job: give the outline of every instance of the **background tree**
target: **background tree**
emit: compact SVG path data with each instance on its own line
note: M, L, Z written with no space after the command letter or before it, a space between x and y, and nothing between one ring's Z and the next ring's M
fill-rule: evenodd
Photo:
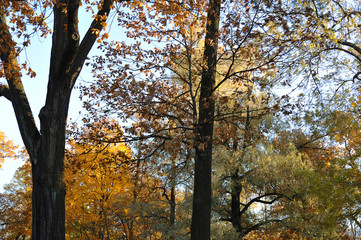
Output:
M258 11L249 11L248 3L222 1L225 7L220 10L221 2L163 2L139 4L129 16L119 20L119 24L128 30L127 36L137 41L133 44L122 42L112 42L102 48L108 57L98 56L93 65L97 79L96 83L84 89L84 94L91 99L86 105L92 115L99 116L100 111L104 114L113 114L123 120L132 119L133 125L125 127L125 136L129 141L151 139L153 144L147 146L152 154L161 149L168 142L175 153L184 150L191 154L189 160L195 160L195 181L202 180L194 184L194 230L195 238L209 238L211 195L211 158L213 135L213 120L240 116L246 112L247 107L241 104L236 104L214 118L214 107L218 100L215 93L227 82L231 82L238 86L249 84L260 88L266 84L270 78L266 72L272 70L271 62L282 52L282 45L272 45L272 37L267 39L257 28L265 25L261 21L265 17L258 14ZM228 95L223 95L223 102L241 93L244 89L240 87ZM270 42L270 48L262 49L262 40ZM119 55L118 48L125 48L129 51ZM216 65L224 64L222 71L216 71ZM218 20L223 28L218 30ZM142 26L138 28L140 21ZM163 41L167 44L159 43Z
M146 239L150 238L161 239L162 233L156 226L164 221L165 216L164 211L165 207L162 198L162 192L158 188L160 179L156 176L152 176L145 166L135 159L129 147L122 143L106 143L106 139L100 140L97 133L102 132L109 137L114 129L97 129L95 125L93 129L81 129L82 135L77 137L78 141L71 140L66 156L65 177L68 187L67 202L66 206L69 213L67 217L67 237L74 239L82 238L95 239ZM116 125L116 121L110 121L108 126Z
M170 194L163 189L164 184L161 175L153 175L145 163L135 159L128 146L122 143L117 144L101 142L93 134L93 129L82 129L82 135L70 140L67 146L64 175L67 186L66 207L66 237L70 239L148 239L166 239L176 235L181 227L174 225L180 222L178 213L173 215L173 223L170 227L169 204L164 196ZM1 238L12 239L31 239L31 217L32 213L31 202L31 165L27 161L18 171L12 182L5 186L5 193L1 195ZM181 203L181 195L175 194L173 202ZM110 129L104 129L106 135L112 134ZM114 120L109 125L115 124ZM185 237L187 233L182 233Z
M8 239L30 239L31 233L32 217L31 219L32 207L31 201L32 197L31 176L30 174L31 168L30 162L27 162L17 170L12 181L8 184L4 186L4 193L0 193L0 207L1 211L0 222L1 225L0 230L0 234L1 238Z

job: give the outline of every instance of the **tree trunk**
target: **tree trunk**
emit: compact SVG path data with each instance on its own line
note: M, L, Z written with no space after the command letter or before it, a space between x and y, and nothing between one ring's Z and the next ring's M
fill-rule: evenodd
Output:
M174 227L175 223L176 211L176 204L175 187L174 180L172 180L171 190L170 207L170 214L169 223L170 227Z
M210 0L207 15L206 35L205 40L204 59L205 65L202 72L200 97L199 102L199 114L198 123L196 127L195 148L195 165L194 182L193 205L191 232L191 240L210 240L211 202L211 178L212 156L212 147L214 120L213 122L215 105L214 92L216 73L217 54L219 29L220 10L221 0Z
M234 228L237 232L241 232L242 228L241 213L240 205L241 203L240 199L240 195L242 191L242 187L241 183L240 178L237 173L234 173L231 177L231 186L232 184L231 191L231 222Z
M175 167L176 169L175 163L175 159L172 159L172 161L171 166L172 164L171 171L171 189L169 203L170 212L169 219L169 225L170 229L174 229L175 226L176 214L176 172ZM170 235L169 240L173 240L176 239L176 233L174 232L172 232L171 237Z
M64 180L64 159L65 139L66 121L70 96L70 86L63 86L70 81L58 81L60 85L48 90L47 103L42 109L39 115L41 126L41 146L38 157L32 161L33 183L33 239L65 239L65 196L66 190ZM49 83L58 79L49 79Z
M33 186L33 217L32 240L52 240L65 239L65 196L66 190L64 180L64 156L66 123L71 92L85 60L97 37L96 32L102 30L112 4L113 0L104 0L96 17L91 24L81 43L79 45L78 18L78 9L80 5L80 0L66 1L61 4L54 4L54 23L48 87L45 105L40 112L40 131L38 130L22 84L20 70L15 49L15 43L10 33L6 20L5 8L0 5L0 55L8 85L0 85L0 96L4 96L12 103L17 120L20 132L32 164Z

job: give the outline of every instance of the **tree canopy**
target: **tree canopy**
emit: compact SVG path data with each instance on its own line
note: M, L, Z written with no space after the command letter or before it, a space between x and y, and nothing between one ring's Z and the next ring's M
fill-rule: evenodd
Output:
M34 239L198 239L355 239L360 236L359 198L360 164L360 59L360 1L327 0L303 1L240 1L236 0L116 1L107 0L97 1L14 1L0 1L0 75L5 81L1 82L0 94L12 103L19 127L30 161L20 169L1 197L1 233L7 238L30 238L30 228ZM22 84L23 73L36 78L36 74L27 62L21 62L19 56L30 47L35 35L41 38L52 35L52 44L47 93L44 105L39 114L40 129L36 124ZM81 83L81 97L84 102L83 119L67 124L70 96L83 66L87 66L93 77ZM13 144L0 134L1 147L0 159L16 157ZM79 34L79 9L92 13L84 37ZM88 53L98 43L94 56Z

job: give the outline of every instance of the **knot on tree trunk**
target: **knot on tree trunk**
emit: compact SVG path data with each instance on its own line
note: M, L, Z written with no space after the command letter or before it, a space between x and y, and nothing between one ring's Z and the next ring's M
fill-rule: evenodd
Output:
M72 34L72 38L74 41L78 41L79 39L79 34L75 32Z

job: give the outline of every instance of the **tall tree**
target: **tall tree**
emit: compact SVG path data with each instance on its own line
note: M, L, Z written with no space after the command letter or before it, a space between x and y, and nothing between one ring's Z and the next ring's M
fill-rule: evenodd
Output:
M258 88L267 85L268 77L265 70L273 68L270 63L281 53L283 47L273 45L272 38L261 34L257 27L262 27L264 16L259 16L257 11L250 12L248 4L240 1L162 1L154 3L140 3L134 7L134 11L118 22L128 30L127 37L137 40L130 43L122 42L111 42L102 48L108 57L98 56L93 65L98 82L84 89L83 93L92 99L85 104L91 113L101 119L101 114L116 114L122 121L132 119L132 124L125 127L125 134L128 141L152 139L143 149L149 149L146 158L167 146L171 146L174 154L181 151L188 152L185 162L195 160L194 168L195 172L192 233L195 239L210 239L210 231L212 150L214 121L227 118L243 118L247 107L236 101L233 106L214 114L216 101L226 101L246 91L242 84L254 85ZM227 84L236 86L230 94L218 99L215 93ZM270 42L270 47L262 49L262 39ZM217 67L220 63L224 66L221 71L217 71ZM127 50L119 54L119 47Z
M212 157L212 150L214 121L215 99L214 89L216 82L216 69L217 63L218 41L220 16L221 0L210 0L209 3L207 13L205 41L203 58L204 64L202 71L200 86L199 109L199 116L195 131L195 156L194 179L193 206L191 232L191 239L196 240L205 240L210 239L211 203L212 195L211 185Z
M34 6L32 1L0 1L0 42L1 74L7 79L7 84L1 84L0 95L5 97L12 103L22 138L31 160L33 176L33 214L32 239L65 239L65 205L64 162L65 130L70 97L74 85L89 52L104 26L113 4L112 0L86 2L87 4L98 5L98 10L83 39L80 39L78 27L79 23L78 14L79 7L83 4L81 0L69 1L34 1ZM38 14L33 7L53 8L53 16L52 43L48 85L45 104L39 113L40 129L37 128L22 82L21 65L17 60L20 48L19 44L25 46L29 46L31 34L26 32L26 26L30 24L39 29L46 35L50 30L45 23L45 17L43 13ZM21 37L25 37L25 42L15 42Z

